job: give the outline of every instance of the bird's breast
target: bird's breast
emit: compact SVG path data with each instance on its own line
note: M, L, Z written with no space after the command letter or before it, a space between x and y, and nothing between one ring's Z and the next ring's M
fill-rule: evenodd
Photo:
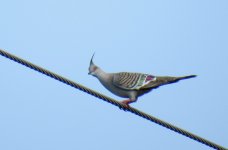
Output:
M100 79L101 84L108 90L114 94L121 97L128 98L129 97L129 93L130 91L119 88L112 84L112 82L108 82L101 80Z

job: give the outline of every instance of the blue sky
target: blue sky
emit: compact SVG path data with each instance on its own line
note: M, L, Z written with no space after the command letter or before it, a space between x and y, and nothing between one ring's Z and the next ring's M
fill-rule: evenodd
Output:
M223 146L228 148L228 120L227 116L228 110L227 82L228 46L228 2L224 0L215 1L209 0L197 0L185 1L181 0L141 1L107 1L101 0L95 1L87 0L83 1L69 0L62 1L56 0L44 0L34 1L24 0L18 1L9 0L0 2L1 7L0 12L1 23L0 28L0 47L16 55L102 93L118 100L123 100L105 89L95 78L87 75L89 62L92 55L96 51L94 62L104 70L108 72L118 72L122 71L141 72L157 75L164 75L177 76L193 74L197 74L198 78L182 81L172 85L163 86L140 98L133 106L143 111ZM107 149L129 149L133 150L144 149L164 149L207 150L208 147L127 112L121 111L115 107L27 68L4 58L0 57L1 88L0 113L0 149L9 150L29 150L92 149L96 150Z

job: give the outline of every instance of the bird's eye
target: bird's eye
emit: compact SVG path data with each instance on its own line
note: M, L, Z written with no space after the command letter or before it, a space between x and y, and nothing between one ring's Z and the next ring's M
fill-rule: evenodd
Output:
M92 69L93 72L96 71L97 67L95 65Z

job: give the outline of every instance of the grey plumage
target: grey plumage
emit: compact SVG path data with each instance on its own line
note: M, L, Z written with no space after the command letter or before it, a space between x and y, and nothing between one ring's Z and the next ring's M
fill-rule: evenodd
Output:
M113 84L119 87L127 90L131 89L135 89L138 86L140 85L138 83L141 78L143 78L143 75L145 79L146 75L138 73L120 72L121 73L119 73L117 73L113 74L113 81L112 79Z
M94 76L101 82L103 86L114 94L121 97L128 98L127 100L122 101L122 103L126 104L128 107L128 104L136 101L138 97L146 93L147 93L153 89L158 88L158 87L163 85L177 82L180 80L196 77L196 75L192 75L180 77L160 76L155 76L147 74L137 73L122 72L118 73L107 73L93 63L93 58L92 56L90 63L89 70L89 74Z

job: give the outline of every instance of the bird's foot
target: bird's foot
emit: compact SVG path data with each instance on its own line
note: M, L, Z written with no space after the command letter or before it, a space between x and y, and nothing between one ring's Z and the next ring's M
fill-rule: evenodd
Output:
M129 103L131 103L131 101L132 100L129 99L121 101L122 104L129 106Z
M130 108L129 103L133 102L129 99L126 100L121 101L121 103L127 108L129 108L129 106Z

